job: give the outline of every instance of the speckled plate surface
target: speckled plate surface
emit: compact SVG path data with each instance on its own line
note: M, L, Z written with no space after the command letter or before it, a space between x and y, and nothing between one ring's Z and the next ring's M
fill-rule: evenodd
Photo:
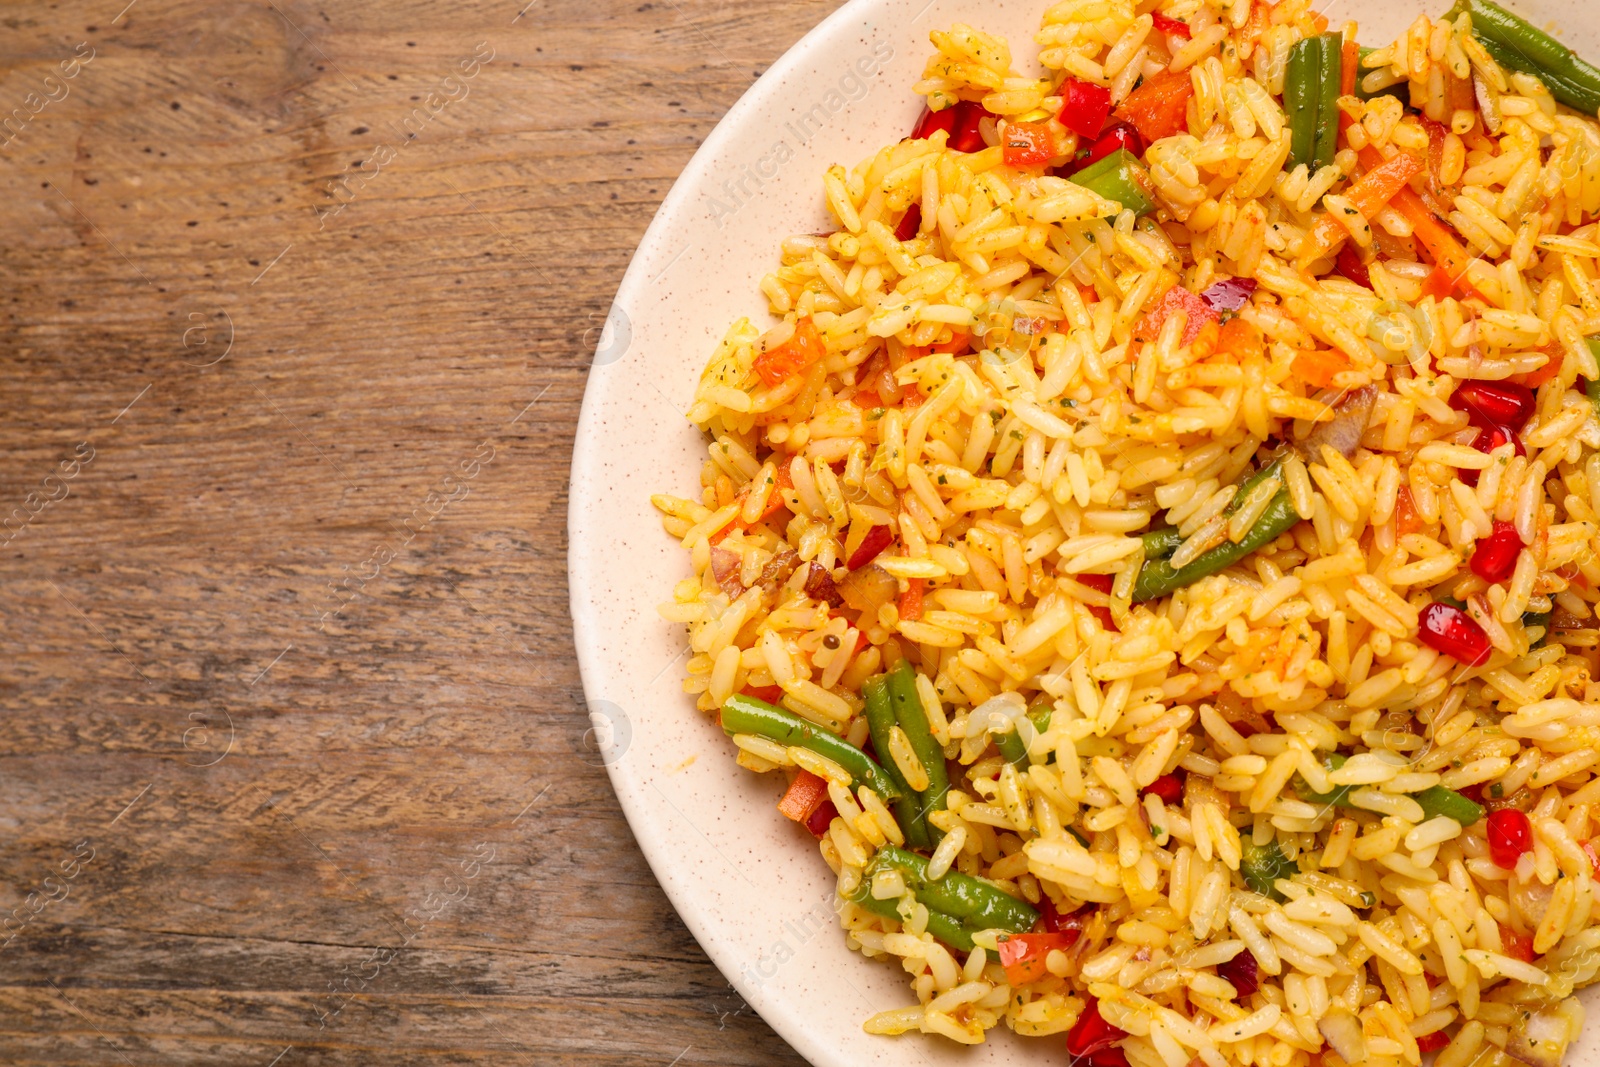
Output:
M775 265L782 236L828 228L820 177L831 163L851 165L910 130L922 105L911 89L930 50L928 30L961 21L1008 36L1019 65L1030 59L1043 0L851 0L800 41L757 81L714 130L672 189L639 247L600 338L584 401L573 461L569 519L569 572L578 656L594 729L585 758L605 765L641 848L686 925L749 1005L816 1067L919 1064L1065 1063L1058 1040L1019 1040L1000 1027L975 1050L915 1034L892 1040L864 1034L860 1022L871 1013L911 1002L903 972L847 951L831 910L832 877L811 840L775 812L780 780L736 767L731 745L680 689L686 650L683 626L664 623L653 609L690 570L685 553L664 532L648 498L652 492L696 492L705 443L684 417L704 362L730 322L742 314L767 323L757 280ZM1600 54L1600 10L1581 0L1539 0L1516 5L1593 59ZM1357 18L1367 42L1388 41L1425 8L1414 0L1360 0L1329 5L1330 18ZM1600 1027L1592 1027L1569 1055L1569 1064L1600 1065ZM1438 0L1425 9L1440 14L1449 0Z

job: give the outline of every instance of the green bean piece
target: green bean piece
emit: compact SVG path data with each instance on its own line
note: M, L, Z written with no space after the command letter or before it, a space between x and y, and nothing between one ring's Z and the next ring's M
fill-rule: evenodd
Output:
M885 770L858 748L847 741L800 717L756 698L737 693L724 703L721 714L723 729L729 734L752 734L766 737L785 745L805 748L836 763L847 771L856 785L867 785L886 801L898 799L902 794Z
M909 662L903 659L887 676L887 688L897 723L906 734L913 750L923 765L929 780L929 787L921 793L920 809L925 820L928 812L946 809L949 780L943 749L932 735L927 716L916 690L916 672ZM931 822L928 826L928 838L936 846L944 835Z
M927 850L930 846L927 825L918 794L910 788L892 757L890 746L890 733L896 722L885 676L875 676L867 681L863 687L865 711L874 748L882 762L881 767L902 795L893 801L895 815L909 847Z
M971 935L984 927L967 927L960 920L929 908L926 931L950 947L965 952L971 952L975 947ZM864 881L850 899L857 905L874 914L903 923L903 919L898 910L898 898L879 900L871 895L870 881Z
M1596 411L1597 415L1600 415L1600 380L1585 380L1584 387L1585 394L1590 400ZM1592 354L1600 361L1600 336L1585 338L1586 342Z
M1291 171L1298 165L1312 163L1316 145L1315 135L1320 81L1320 48L1315 38L1304 38L1290 48L1285 72L1283 96L1291 131L1291 150L1285 165Z
M1337 102L1340 95L1343 39L1341 33L1323 33L1316 38L1319 46L1319 86L1312 158L1309 169L1313 173L1323 167L1332 165L1337 148L1339 112Z
M1144 546L1144 557L1146 561L1168 558L1182 543L1183 539L1177 527L1164 527L1144 533L1142 539Z
M1467 827L1483 818L1483 808L1461 793L1442 786L1435 786L1409 795L1423 808L1425 820L1444 814ZM1349 808L1355 807L1350 798L1351 793L1357 786L1339 786L1326 793L1314 793L1304 779L1296 776L1296 790L1301 799L1309 803L1317 803ZM1348 757L1338 752L1326 757L1325 766L1330 770L1335 770L1344 765Z
M1029 763L1028 745L1024 742L1017 726L1013 727L1003 732L996 734L994 740L1003 758L1021 771L1026 771ZM1034 729L1041 733L1048 729L1053 713L1053 705L1041 702L1028 709L1025 714Z
M1153 186L1145 167L1127 149L1119 149L1072 175L1068 180L1090 190L1105 199L1114 201L1139 216L1149 213L1156 206L1151 194Z
M1028 763L1028 749L1014 725L1003 732L994 734L994 740L1002 756L1007 762L1020 769L1025 769Z
M1301 799L1306 802L1334 806L1350 807L1349 796L1354 786L1337 786L1325 793L1318 793L1312 790L1307 782L1296 774L1296 790ZM1324 759L1324 765L1330 772L1343 766L1348 757L1339 753L1333 753Z
M1526 21L1489 0L1460 0L1446 17L1453 20L1464 11L1470 13L1474 35L1501 67L1534 75L1542 80L1556 100L1592 117L1600 110L1600 69L1577 56L1571 49Z
M951 917L974 929L1001 929L1013 932L1029 930L1038 919L1038 913L1028 904L985 881L951 870L936 881L928 880L927 859L892 845L886 845L877 852L863 873L863 884L869 883L876 871L887 867L898 870L918 901L930 909Z
M1131 598L1134 602L1142 602L1165 595L1233 565L1253 552L1270 544L1301 521L1286 487L1279 490L1256 523L1239 542L1226 542L1208 550L1182 568L1174 568L1167 559L1147 560L1139 572Z
M1177 527L1165 527L1142 534L1145 561L1169 558L1182 543L1183 538ZM1283 462L1280 456L1237 484L1234 496L1222 514L1231 515L1255 486L1278 472Z
M1027 716L1037 730L1042 734L1048 730L1053 717L1053 703L1041 702L1028 709Z
M1422 807L1426 819L1443 815L1455 820L1464 827L1470 826L1484 817L1484 810L1481 806L1462 794L1446 787L1436 785L1410 796Z
M1530 649L1542 648L1546 643L1550 634L1550 623L1552 612L1530 612L1524 612L1521 618L1521 624L1525 630L1535 627L1540 627L1544 629L1544 633L1538 639L1530 645Z
M1250 837L1245 836L1239 870L1249 888L1280 903L1286 898L1274 885L1278 879L1287 877L1299 871L1298 862L1286 858L1276 840L1271 841L1264 845L1255 845Z

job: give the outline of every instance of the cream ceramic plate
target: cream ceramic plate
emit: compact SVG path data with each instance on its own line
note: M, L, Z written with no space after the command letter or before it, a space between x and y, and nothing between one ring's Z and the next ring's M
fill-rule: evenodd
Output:
M642 851L689 929L750 1006L816 1067L917 1064L1066 1063L1060 1039L1022 1040L997 1027L986 1045L967 1050L930 1037L874 1038L860 1028L868 1014L911 1002L901 969L848 952L831 910L832 877L811 839L775 812L781 781L736 768L730 743L680 689L686 649L683 626L664 623L653 609L689 571L687 557L663 529L647 497L661 491L688 495L696 489L705 444L684 417L705 360L731 321L742 315L766 322L757 280L777 262L777 244L787 234L832 229L823 204L820 177L830 163L853 164L911 130L922 104L911 90L931 49L928 31L960 20L1007 37L1020 64L1034 51L1031 39L1047 0L851 0L810 33L759 79L718 125L670 191L625 276L596 352L576 440L569 512L569 576L579 662L595 732L582 757L605 765ZM1565 40L1592 59L1600 56L1600 14L1581 0L1529 0L1518 11L1559 27ZM1415 0L1339 0L1326 11L1335 20L1358 19L1365 43L1385 43L1424 10ZM1600 1026L1593 1026L1569 1055L1569 1064L1600 1064ZM1426 10L1442 14L1450 0L1434 0Z

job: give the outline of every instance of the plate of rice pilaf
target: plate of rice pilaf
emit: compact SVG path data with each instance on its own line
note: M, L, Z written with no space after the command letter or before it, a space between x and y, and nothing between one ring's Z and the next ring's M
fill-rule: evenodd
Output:
M644 242L598 352L574 466L572 575L579 648L590 703L611 727L605 761L646 854L680 912L743 997L815 1063L1086 1061L1092 1067L1316 1067L1582 1063L1583 988L1600 975L1600 289L1600 71L1539 27L1565 14L1564 37L1600 60L1600 23L1586 8L1351 4L1318 11L1305 0L1067 0L1045 7L859 0L838 12L762 79L701 150ZM618 556L645 561L621 581Z

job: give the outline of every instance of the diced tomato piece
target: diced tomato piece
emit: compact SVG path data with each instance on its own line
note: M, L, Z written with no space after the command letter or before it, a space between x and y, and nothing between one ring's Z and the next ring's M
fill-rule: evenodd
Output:
M780 685L775 685L760 687L747 685L741 690L741 694L771 703L776 703L783 697L783 691Z
M1490 660L1493 650L1491 641L1482 627L1463 610L1441 601L1434 601L1424 606L1419 613L1419 640L1438 651L1451 656L1466 666L1481 666Z
M754 360L754 370L768 386L776 386L792 375L807 369L825 355L825 346L810 316L796 321L794 332L788 340L761 353Z
M1348 242L1342 245L1336 257L1335 266L1336 273L1357 284L1369 289L1373 288L1370 278L1370 272L1351 243Z
M873 561L893 540L893 532L890 526L878 526L872 528L865 536L861 544L849 558L846 565L848 570L854 571Z
M826 779L802 769L796 775L778 803L778 809L786 818L798 823L805 823L815 811L828 797L828 784Z
M1148 80L1133 91L1113 114L1130 122L1148 143L1173 135L1187 128L1187 107L1193 88L1189 73L1168 71Z
M1521 856L1533 849L1533 833L1529 816L1516 808L1503 808L1489 813L1486 820L1486 837L1492 860L1496 866L1509 870L1515 868Z
M1061 152L1047 122L1011 122L1006 124L1002 138L1003 159L1007 166L1023 168L1041 167Z
M1516 567L1520 552L1524 546L1514 524L1503 520L1494 519L1491 534L1477 540L1469 565L1473 573L1491 583L1503 582L1510 578Z
M1471 424L1481 427L1502 426L1518 429L1524 425L1535 409L1536 403L1532 389L1525 386L1498 382L1467 381L1459 385L1450 398L1449 406L1467 412Z
M1183 782L1175 774L1161 775L1145 788L1144 793L1158 796L1165 805L1174 805L1180 802L1183 791Z
M1063 105L1058 118L1062 125L1083 137L1092 138L1099 136L1111 109L1111 94L1108 88L1070 77L1062 86Z
M1235 357L1231 362L1241 364L1250 360L1264 357L1265 351L1264 337L1260 329L1252 323L1243 318L1237 316L1223 323L1220 329L1217 345L1217 351L1230 354Z
M1079 574L1074 576L1075 580L1088 587L1109 595L1114 585L1113 576L1105 574ZM1117 630L1112 614L1108 606L1100 605L1085 605L1086 609L1109 630Z
M1158 32L1166 36L1176 35L1186 40L1191 39L1191 29L1188 24L1160 13L1152 13L1153 28Z
M1250 950L1245 949L1229 960L1217 965L1217 975L1234 986L1238 1000L1243 1000L1254 994L1259 987L1259 963Z
M1445 1032L1441 1030L1416 1038L1419 1051L1423 1053L1428 1053L1440 1051L1450 1043L1450 1038Z
M926 580L918 578L907 579L907 590L899 597L898 608L899 617L903 620L917 620L921 618L923 611L923 603Z
M1191 345L1206 326L1218 323L1220 317L1200 296L1189 291L1181 285L1173 285L1151 309L1144 313L1135 325L1133 336L1137 341L1153 341L1158 338L1166 321L1171 315L1180 310L1186 313L1186 323L1180 338L1180 345Z
M1498 924L1505 953L1509 957L1530 963L1534 960L1533 940L1530 936L1518 933L1511 928L1503 924Z
M1399 537L1419 531L1424 525L1416 510L1413 498L1408 486L1402 485L1398 491L1395 510L1396 532Z
M1022 985L1039 980L1048 974L1046 960L1050 951L1058 949L1064 951L1070 948L1074 940L1061 933L1011 934L998 942L998 956L1007 976L1007 981L1014 989Z

